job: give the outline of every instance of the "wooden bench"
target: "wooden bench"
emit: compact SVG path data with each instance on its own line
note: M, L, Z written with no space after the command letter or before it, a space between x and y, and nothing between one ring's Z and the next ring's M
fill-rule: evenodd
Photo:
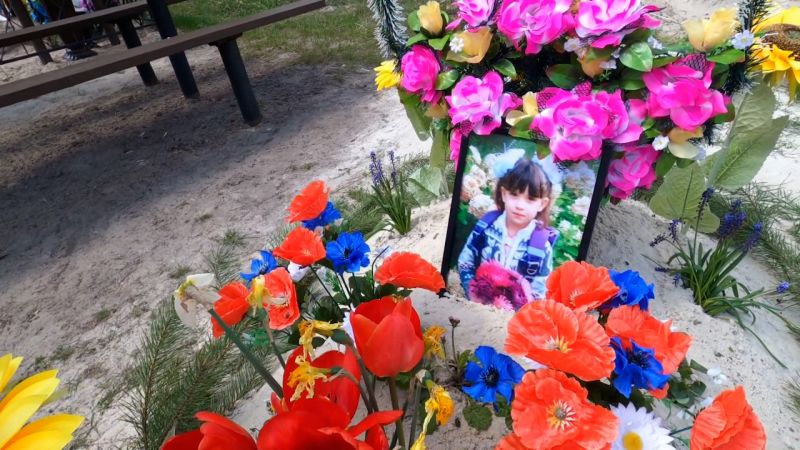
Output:
M0 85L0 108L75 85L135 66L140 66L154 60L179 53L201 45L209 44L217 47L245 122L253 126L260 121L261 115L236 41L243 32L251 30L321 8L325 5L325 0L302 0L278 7L258 14L209 27L117 53L110 53L75 64L62 69L41 74L28 78Z

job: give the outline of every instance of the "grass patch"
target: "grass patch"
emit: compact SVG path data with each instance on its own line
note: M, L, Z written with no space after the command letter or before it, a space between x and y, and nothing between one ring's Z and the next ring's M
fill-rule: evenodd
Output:
M800 381L795 379L788 382L786 388L787 397L788 403L790 410L794 413L796 417L800 418Z
M74 348L66 344L62 344L57 347L52 355L51 354L50 361L53 362L62 362L67 360L74 354L75 350Z
M191 272L191 268L187 266L183 265L179 265L171 270L168 274L169 278L177 280L182 279Z
M312 64L335 63L357 66L375 66L381 60L374 34L375 23L365 0L329 0L326 8L273 24L245 33L240 43L246 56L260 56L287 53L296 53L300 63ZM192 0L175 5L170 8L177 26L184 31L202 28L260 12L291 2L291 0ZM421 2L403 1L406 12L415 9Z
M114 310L106 308L104 308L99 311L93 314L92 319L93 323L98 324L104 322L110 318L114 312Z

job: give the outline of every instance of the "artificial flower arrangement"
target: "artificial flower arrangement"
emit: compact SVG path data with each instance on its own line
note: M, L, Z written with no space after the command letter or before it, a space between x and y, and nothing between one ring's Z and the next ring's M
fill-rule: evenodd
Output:
M454 339L458 320L451 318L450 356L444 343L445 328L434 325L424 331L409 294L417 288L438 292L445 288L442 277L432 265L414 253L400 252L370 258L371 249L358 233L344 231L322 181L309 184L290 204L288 221L302 225L291 230L280 245L251 262L251 271L241 274L243 282L234 282L215 290L208 275L190 276L174 293L178 316L187 317L199 306L209 310L213 336L231 339L270 385L272 414L255 437L231 420L210 412L199 412L200 428L171 437L162 447L166 450L225 448L262 450L323 449L381 450L396 449L426 450L426 436L452 418L456 403L447 388L459 388L476 403L493 403L498 414L504 410L511 433L496 445L495 449L670 449L677 431L665 430L652 410L656 398L665 405L689 410L706 386L692 376L693 370L706 370L685 358L692 338L647 312L655 292L635 271L615 272L583 262L566 262L549 277L547 299L524 304L509 321L504 355L487 346L458 353ZM731 448L764 449L766 436L741 387L724 392L696 415L689 442L691 450ZM284 369L280 382L254 356L251 345L271 345ZM266 337L242 336L235 327L249 313L262 320ZM382 385L388 386L392 407L379 404L376 394ZM400 401L399 387L406 388L405 402ZM383 427L395 423L390 435ZM527 371L512 356L528 367L538 367Z
M672 45L661 44L653 35L661 23L652 15L660 8L634 0L455 0L448 12L436 1L429 1L408 15L408 24L413 34L394 58L376 68L378 89L396 88L419 137L433 136L432 161L442 165L449 142L450 158L457 161L462 140L470 134L506 133L538 142L543 157L551 152L556 161L587 161L600 158L605 147L615 150L607 177L608 195L617 200L630 197L637 188L649 189L656 179L677 166L684 167L705 156L700 142L712 139L714 126L735 119L735 108L730 96L749 85L756 75L771 72L770 80L777 82L788 76L793 95L798 83L789 68L797 66L790 32L800 25L800 9L767 16L772 4L764 0L744 0L739 8L722 8L709 18L689 20L683 24L687 39ZM770 118L773 111L761 111Z

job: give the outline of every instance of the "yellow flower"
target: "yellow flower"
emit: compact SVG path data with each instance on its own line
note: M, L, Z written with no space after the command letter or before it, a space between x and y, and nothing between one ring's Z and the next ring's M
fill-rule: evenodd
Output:
M375 83L378 91L392 88L400 84L401 78L401 73L396 72L397 60L386 60L381 63L381 65L373 69L376 73Z
M304 354L307 356L313 356L314 352L313 339L317 333L328 337L332 335L334 330L341 328L342 324L340 323L332 323L314 320L302 320L299 325L300 336L299 343L304 349Z
M255 309L263 308L264 298L266 294L268 300L270 300L271 296L269 292L265 287L265 280L263 275L260 275L252 279L251 284L251 291L246 300L251 307Z
M736 8L722 8L713 12L709 19L693 19L685 21L682 25L688 36L690 43L696 50L706 52L727 41L733 36L738 24L737 12Z
M506 117L506 122L513 127L523 119L535 117L538 113L538 106L536 96L534 92L529 92L523 95L522 111L516 110L509 111Z
M60 382L56 377L57 369L36 374L20 382L0 400L0 450L61 450L73 439L72 433L80 426L84 418L80 416L67 414L59 414L45 417L24 425L55 392ZM9 382L22 362L22 358L6 354L0 358L0 392L4 391Z
M432 326L427 329L423 335L423 339L425 346L425 355L427 356L434 355L442 359L446 358L445 357L444 349L442 345L442 338L446 331L442 326Z
M309 398L314 397L314 387L317 379L323 380L327 379L327 374L331 371L328 369L322 369L312 366L310 361L307 360L305 356L301 354L295 360L298 366L291 372L287 383L289 387L297 388L290 400L293 401L299 399L303 392L307 392Z
M425 403L425 407L426 413L431 414L435 411L437 423L441 426L448 422L454 411L454 404L449 392L442 387L430 381L429 380L428 385L430 397Z
M415 441L412 445L410 450L427 450L427 447L425 443L426 434L423 426L423 430Z
M447 59L454 61L475 64L480 63L486 55L492 40L492 32L489 27L485 26L474 30L470 30L459 32L454 34L452 40L458 39L463 41L463 49L459 52L449 51Z
M443 20L439 3L435 1L429 1L428 3L420 6L418 10L418 16L420 21L421 27L431 35L434 36L438 36L441 32L443 28Z
M754 27L753 32L767 32L776 25L782 25L787 24L796 26L800 25L800 7L794 7L779 10L765 18Z
M790 50L784 50L774 45L770 46L764 46L755 53L755 59L762 60L761 69L764 74L768 75L767 80L772 86L776 86L782 83L784 79L788 80L790 99L794 99L797 95L800 84L800 62L795 54Z

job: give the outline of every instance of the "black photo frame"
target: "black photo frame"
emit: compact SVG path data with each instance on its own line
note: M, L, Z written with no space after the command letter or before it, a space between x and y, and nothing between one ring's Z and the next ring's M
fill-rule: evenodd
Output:
M463 236L456 237L459 225L459 213L462 206L462 191L467 163L467 159L471 151L471 144L478 139L486 139L490 137L471 134L462 140L453 189L442 261L441 272L447 284L448 290L452 287L448 278L456 260L464 245ZM586 260L599 209L605 192L605 186L609 165L613 157L613 149L604 148L600 159L591 163L596 165L595 180L591 190L591 199L586 215L581 237L576 256L568 258L577 261ZM517 140L534 145L536 144L531 141L503 134L495 133L490 135L494 139L500 139L512 141ZM574 163L558 164L561 168Z

